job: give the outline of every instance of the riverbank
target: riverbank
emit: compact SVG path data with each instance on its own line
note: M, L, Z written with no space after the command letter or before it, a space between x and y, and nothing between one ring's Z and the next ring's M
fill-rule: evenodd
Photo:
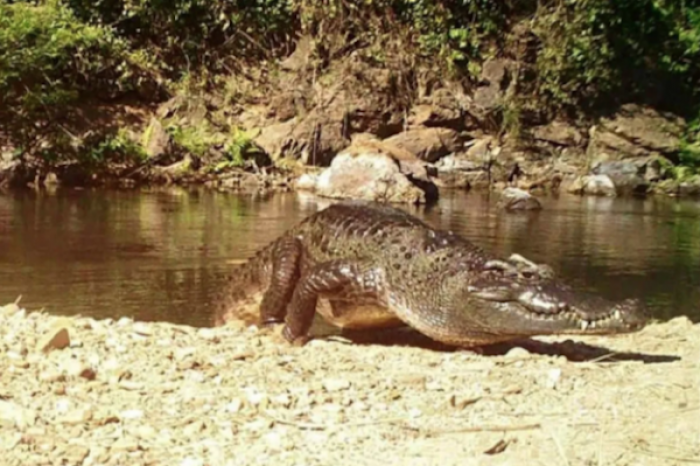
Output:
M390 184L401 188L390 196L401 202L426 202L439 189L498 189L509 183L533 191L568 190L583 194L700 196L699 51L697 47L699 8L647 0L633 4L601 0L588 4L546 4L528 1L464 6L463 2L400 1L315 3L277 0L242 11L235 2L223 0L196 7L165 4L133 6L63 2L2 4L0 47L7 65L0 73L0 185L40 186L114 184L196 183L227 190L298 186L334 197L356 197L347 187L370 185L374 198ZM295 181L306 172L315 173L335 164L340 175Z
M700 429L697 424L697 411L700 407L700 327L683 318L651 325L640 333L609 338L589 337L527 349L516 347L490 356L438 347L417 336L350 340L340 337L317 340L302 348L290 348L275 334L234 325L199 329L160 322L96 320L86 317L67 318L27 311L13 304L0 309L0 323L3 333L0 361L0 449L6 465L75 464L142 465L355 464L418 464L520 464L532 461L549 464L683 465L700 459ZM564 338L541 339L552 343Z
M13 159L6 150L0 162L0 187L16 186L50 190L58 186L72 187L105 186L132 187L154 185L204 186L223 191L302 190L333 198L363 198L395 202L422 203L436 197L441 190L500 190L513 185L536 195L563 192L603 196L640 196L656 194L680 197L700 197L700 175L677 163L686 123L678 117L643 106L629 105L587 127L561 121L523 128L518 136L493 134L478 125L468 126L473 115L460 108L457 100L450 103L448 94L438 93L413 106L405 119L392 132L382 126L346 135L329 132L336 124L329 115L306 121L294 116L287 120L249 115L254 109L245 110L235 118L248 123L233 142L222 130L211 129L212 111L191 103L179 110L183 100L179 97L147 112L130 109L130 126L122 127L121 140L109 142L120 147L132 144L134 151L145 154L142 158L91 164L74 158L51 164L33 157ZM326 133L323 147L308 146L318 130ZM108 106L99 110L108 119L127 110ZM257 113L278 115L279 109L272 104ZM375 101L361 112L380 113ZM194 124L210 130L184 131ZM237 146L235 160L231 158L232 145ZM300 127L311 128L309 133L300 133Z

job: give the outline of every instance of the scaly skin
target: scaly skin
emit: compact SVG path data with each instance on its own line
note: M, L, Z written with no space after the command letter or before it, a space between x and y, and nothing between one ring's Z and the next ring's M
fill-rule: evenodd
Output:
M609 334L635 331L643 327L646 321L644 307L636 300L612 302L597 296L577 292L554 277L550 269L516 255L504 261L493 257L456 234L434 229L399 209L368 202L343 202L331 206L309 217L262 250L235 271L215 316L216 326L241 317L240 307L256 293L264 294L259 310L259 320L264 325L285 322L283 334L288 341L299 344L305 343L316 311L333 326L357 329L408 325L435 340L448 344L468 347L496 343L528 336L550 334Z

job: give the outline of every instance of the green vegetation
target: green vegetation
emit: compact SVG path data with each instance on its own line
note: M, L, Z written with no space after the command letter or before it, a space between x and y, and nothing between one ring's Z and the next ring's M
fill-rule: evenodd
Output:
M523 110L550 117L560 113L589 114L624 101L643 100L664 90L657 101L678 111L698 113L700 82L700 2L696 0L175 0L166 2L157 0L60 0L30 1L0 0L0 119L7 129L0 134L25 153L52 161L58 153L88 152L87 159L97 161L130 153L138 159L143 153L123 136L100 135L98 143L78 140L68 128L78 108L93 101L132 98L142 102L163 100L195 82L202 92L225 94L232 99L246 99L245 88L226 89L227 77L248 75L253 69L264 68L274 77L275 60L289 55L297 38L305 34L320 39L314 42L314 72L320 74L332 63L354 52L375 67L384 67L401 74L403 80L415 89L418 71L432 78L474 81L485 58L505 55L520 62L517 99L505 106L504 127L519 131ZM220 127L177 125L169 128L177 144L196 155L205 154L213 143L223 145L226 164L240 166L251 147L250 138ZM681 163L693 167L700 164L699 124L690 128Z
M692 168L695 173L700 172L700 114L695 120L690 123L687 129L685 137L682 143L680 155L680 164L685 167Z

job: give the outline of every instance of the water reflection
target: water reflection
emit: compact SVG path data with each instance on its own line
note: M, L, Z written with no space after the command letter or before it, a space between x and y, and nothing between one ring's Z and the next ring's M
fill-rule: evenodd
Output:
M46 307L50 312L108 317L130 316L141 320L166 320L197 325L207 323L211 301L231 260L247 257L305 216L330 202L307 196L286 195L236 195L204 191L185 192L179 189L159 189L148 191L95 191L59 190L54 196L26 191L0 195L0 302L12 301L21 293L27 307ZM495 201L486 194L447 193L436 207L408 209L435 225L457 231L483 247L504 256L516 251L534 260L548 263L578 286L615 298L638 296L648 301L660 319L685 313L700 318L700 204L691 201L588 198L565 196L545 200L543 212L506 214L495 209Z

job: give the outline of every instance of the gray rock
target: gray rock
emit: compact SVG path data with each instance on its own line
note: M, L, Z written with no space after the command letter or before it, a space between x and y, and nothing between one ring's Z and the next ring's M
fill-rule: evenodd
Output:
M567 189L571 193L583 194L613 197L617 196L617 191L614 183L608 175L588 175L577 178Z
M592 175L606 175L612 180L619 194L643 194L647 192L651 181L657 181L661 175L661 165L658 159L650 157L636 159L601 162L594 165L591 171Z

